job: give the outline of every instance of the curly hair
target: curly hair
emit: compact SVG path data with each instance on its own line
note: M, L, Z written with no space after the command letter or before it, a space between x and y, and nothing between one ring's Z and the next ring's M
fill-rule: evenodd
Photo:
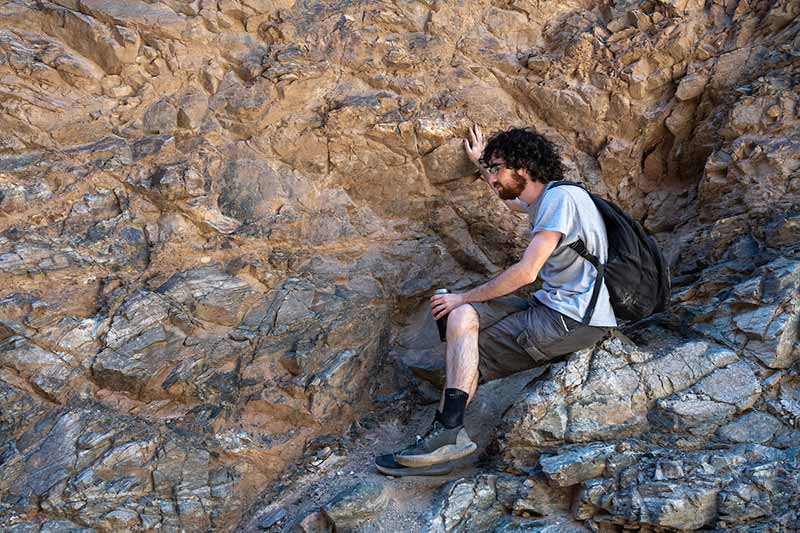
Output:
M515 128L502 132L497 132L490 137L481 157L481 163L486 167L493 158L500 158L504 161L507 168L516 169L527 169L533 181L544 183L563 179L563 168L557 147L543 136L531 128Z

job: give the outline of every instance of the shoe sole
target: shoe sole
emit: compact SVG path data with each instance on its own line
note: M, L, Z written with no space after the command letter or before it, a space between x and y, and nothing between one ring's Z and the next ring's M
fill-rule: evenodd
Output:
M439 476L449 474L453 468L451 464L442 464L425 467L405 467L398 464L397 468L384 467L376 464L376 469L382 474L395 477L420 476Z
M473 442L468 443L448 445L441 447L435 451L428 454L420 455L397 455L395 458L396 462L404 466L411 467L425 467L446 462L457 460L471 454L477 449L477 445Z

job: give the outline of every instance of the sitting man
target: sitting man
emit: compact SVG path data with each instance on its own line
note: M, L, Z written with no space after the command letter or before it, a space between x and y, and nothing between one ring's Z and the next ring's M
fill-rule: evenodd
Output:
M591 198L583 189L573 186L550 187L564 176L557 148L543 136L528 128L510 130L496 134L485 144L478 125L472 127L464 144L467 155L479 169L484 179L513 211L528 213L532 238L521 260L488 282L464 293L438 294L430 298L434 318L447 317L446 385L431 428L427 434L402 451L377 457L378 470L391 475L443 474L442 464L471 454L476 448L463 426L464 409L475 393L478 382L492 380L547 363L566 354L594 345L617 323L607 290L603 285L589 321L584 320L592 296L597 270L568 245L581 238L589 251L605 264L608 246L605 225ZM539 276L543 283L532 301L507 295L534 281Z

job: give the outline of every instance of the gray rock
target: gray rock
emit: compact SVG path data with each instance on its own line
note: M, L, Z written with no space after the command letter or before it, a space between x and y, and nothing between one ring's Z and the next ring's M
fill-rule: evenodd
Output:
M275 214L280 206L291 196L292 192L283 176L264 161L253 159L236 159L228 162L224 170L222 177L224 188L220 196L219 204L223 214L244 222L253 222L265 216Z
M714 298L712 304L696 314L696 310L687 304L686 308L693 316L693 328L730 346L742 349L746 355L772 368L788 368L796 361L799 353L796 347L797 339L798 305L794 295L800 275L797 261L785 258L778 258L750 273L749 277L735 285L730 295L725 298ZM706 272L703 276L708 278L709 288L719 282L719 273ZM753 267L748 262L740 268L749 270Z
M653 482L653 484L641 484L638 489L642 499L643 522L665 527L669 527L681 529L697 529L712 522L716 514L716 504L718 491L713 488L700 485L692 487L682 485L670 487L670 491L665 491L663 486Z
M714 418L716 424L724 422L727 417L748 408L760 394L758 379L745 365L732 366L738 359L734 352L709 342L694 341L686 342L657 355L639 351L636 347L616 337L606 342L592 352L580 352L571 356L563 367L555 368L549 376L531 385L524 398L516 403L505 415L500 441L504 457L516 467L522 469L536 458L538 448L569 442L583 442L639 435L648 430L648 422L656 421L662 428L682 427L685 417L695 417L697 421ZM737 389L742 396L737 407L731 407L725 392L736 379L748 385ZM652 407L672 405L679 396L686 402L675 405L676 412ZM713 378L723 368L736 368Z
M800 431L787 429L782 429L776 434L770 444L775 447L780 449L795 448L800 447Z
M101 516L97 526L111 530L135 530L142 527L142 523L137 512L129 509L116 509Z
M24 522L4 529L10 533L94 533L97 529L83 527L68 520L48 520Z
M542 470L547 477L558 486L562 487L574 485L583 481L601 476L606 467L606 460L614 451L614 445L593 444L585 446L579 446L575 448L569 448L563 453L553 456L541 456L540 461Z
M202 270L176 275L156 292L143 290L136 291L126 299L117 311L105 336L105 346L94 359L92 369L95 381L109 389L129 391L141 399L179 399L185 401L221 402L225 404L235 401L239 394L237 365L240 358L251 350L249 344L222 337L204 335L200 323L193 313L223 323L232 321L230 313L236 314L243 303L242 299L227 300L226 296L239 290L249 295L248 286L227 275L214 279L213 273ZM196 328L201 335L193 334Z
M772 458L743 465L737 479L720 492L718 500L719 521L729 524L745 524L757 518L768 517L775 523L791 526L793 519L796 523L800 500L798 493L800 486L796 473L796 465L789 457L777 455Z
M59 249L50 242L43 240L37 239L29 241L20 242L8 247L8 251L4 250L0 239L0 270L9 273L29 273L33 274L45 272L52 272L66 269L85 262L75 251L68 248Z
M664 449L639 450L635 461L610 476L584 482L576 509L580 518L590 518L598 523L642 524L679 529L690 529L704 527L729 527L736 524L744 524L772 509L791 509L797 496L795 487L798 481L788 472L795 466L795 456L771 448L750 445L724 450L683 453ZM792 517L780 516L780 524L791 524ZM608 459L609 463L616 461L613 456Z
M587 372L592 352L583 351L572 355L565 364L552 367L548 375L529 384L523 393L523 397L506 412L503 425L500 430L501 447L505 455L510 461L525 464L535 457L536 449L548 445L562 443L566 434L568 419L568 404L569 392L573 392L581 386Z
M497 476L492 474L482 474L475 477L456 480L442 487L438 496L430 510L421 517L425 533L483 531L491 530L504 515L506 510L502 503L498 498L497 487Z
M98 354L93 366L94 375L99 382L113 389L139 392L142 388L141 381L151 379L166 361L166 353L161 361L145 355L147 350L164 344L167 339L175 336L162 325L168 321L171 307L168 301L153 292L139 291L127 298L112 321L111 326L105 338L106 348Z
M795 377L793 378L781 380L779 383L778 393L776 398L767 401L767 405L770 412L781 419L784 424L790 427L800 427L800 380Z
M708 81L708 77L706 75L699 73L693 73L682 78L676 91L676 97L681 100L688 100L698 97L703 91Z
M641 434L646 425L646 397L640 383L640 377L624 358L624 350L617 348L612 342L607 344L608 350L603 349L597 350L592 354L591 366L585 381L580 389L571 395L567 411L569 421L564 439L570 442L583 442Z
M593 530L586 527L581 523L572 519L568 516L551 515L543 518L530 518L508 517L494 527L493 532L498 533L588 533Z
M184 164L170 165L159 168L155 173L151 175L146 186L150 187L158 193L163 198L169 200L180 200L202 196L206 193L205 188L205 181L199 170L190 165Z
M179 127L189 129L195 130L200 127L208 109L208 98L206 94L198 89L187 93L181 97L178 108L177 123Z
M37 420L46 414L49 407L29 391L13 386L0 378L0 445L4 444L15 431L32 421Z
M27 422L28 428L17 441L13 460L0 466L0 489L12 499L11 511L20 514L28 512L32 497L38 501L42 512L52 513L68 508L80 523L93 523L104 528L154 527L158 523L165 528L210 528L212 514L222 517L241 508L241 502L231 495L223 499L214 496L220 483L229 482L227 476L217 476L218 469L208 452L161 428L163 433L137 418L114 415L103 408L88 407L55 410L39 420ZM149 517L155 513L157 517L152 524Z
M755 411L746 414L719 428L717 435L721 440L737 444L744 443L766 444L775 436L777 432L783 428L780 421L766 413Z
M154 103L148 108L143 117L143 128L146 133L168 133L174 131L178 126L178 110L168 99L163 99Z
M762 391L760 381L747 364L737 363L728 366L713 373L699 382L687 392L692 395L707 397L712 400L734 406L740 412L747 409L753 405Z
M23 378L39 393L50 401L61 403L65 400L69 392L70 387L76 387L80 380L80 371L76 368L78 361L66 354L58 354L43 349L24 338L13 336L0 342L0 365L14 370Z
M366 481L343 491L323 507L322 511L338 531L349 531L353 530L381 513L389 503L389 499L382 482Z
M93 193L84 195L81 201L73 203L70 209L69 214L64 224L64 230L78 234L83 234L93 226L99 222L113 218L121 213L119 200L114 191L106 189L101 189Z
M711 374L692 387L676 394L669 398L657 401L658 407L649 413L648 418L654 424L670 431L687 431L696 435L704 435L716 428L734 415L751 407L759 397L762 390L759 380L746 363L735 363Z
M280 521L284 519L287 515L287 511L283 508L277 508L272 511L267 513L261 517L258 521L258 527L262 529L268 529Z
M537 516L551 515L569 511L571 506L573 493L572 488L561 488L550 483L544 475L532 475L517 485L510 500L503 498L503 490L508 483L507 478L499 477L497 483L498 499L516 515L527 513Z
M738 360L736 354L730 350L708 342L696 341L678 346L666 354L634 367L641 376L649 399L656 400L667 397L692 385L709 374Z
M155 291L166 298L169 302L179 304L196 318L209 322L229 326L237 325L241 321L246 310L255 300L256 295L250 285L244 280L228 274L217 265L208 265L175 274Z

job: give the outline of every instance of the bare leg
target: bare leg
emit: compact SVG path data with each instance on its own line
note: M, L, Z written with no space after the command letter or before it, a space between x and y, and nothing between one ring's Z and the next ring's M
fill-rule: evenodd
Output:
M391 455L392 461L404 467L419 468L442 464L467 456L476 450L477 446L468 435L463 422L465 405L474 393L477 383L479 354L478 350L479 322L477 312L470 305L462 305L451 312L448 317L446 370L447 374L445 386L437 415L428 432L423 436L418 437L415 443ZM376 460L376 466L387 469ZM458 389L447 394L447 389Z
M477 372L476 372L475 376L468 392L469 395L467 404L474 398L475 393L477 389L479 376Z
M445 388L456 388L468 393L468 403L472 399L477 387L479 354L478 349L479 319L477 313L471 305L463 305L453 310L448 316L447 329L446 382ZM442 411L444 406L444 393L439 403L439 410Z

